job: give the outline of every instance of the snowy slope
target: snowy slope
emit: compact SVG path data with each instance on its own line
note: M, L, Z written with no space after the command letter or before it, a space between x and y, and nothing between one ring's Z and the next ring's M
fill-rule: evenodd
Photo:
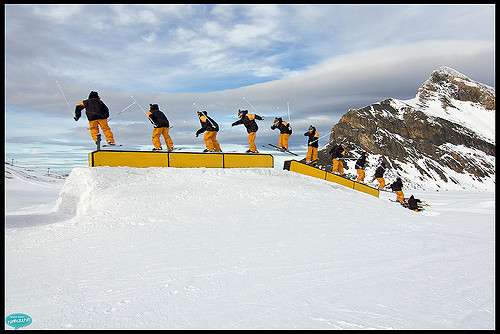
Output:
M33 317L33 323L26 329L171 329L176 328L259 329L339 329L494 328L494 192L428 192L415 194L432 204L425 212L415 213L387 200L394 194L384 193L380 199L324 181L276 169L206 169L81 167L73 169L58 196L49 195L43 208L34 193L47 185L33 185L33 196L23 193L25 206L21 209L9 200L24 190L7 187L6 227L5 234L6 281L5 314L23 313Z
M454 108L443 108L441 103L438 99L428 101L425 108L422 108L418 96L412 99L400 101L414 108L422 111L428 115L434 117L439 117L461 125L473 131L481 138L491 143L495 143L495 110L488 110L470 101L463 101L453 100Z
M5 206L12 210L17 209L24 209L31 205L31 212L40 211L44 212L51 209L51 207L47 208L47 203L57 199L61 188L65 181L65 178L58 174L52 173L42 172L38 170L29 169L17 166L11 166L5 163L5 192L9 195L5 197Z

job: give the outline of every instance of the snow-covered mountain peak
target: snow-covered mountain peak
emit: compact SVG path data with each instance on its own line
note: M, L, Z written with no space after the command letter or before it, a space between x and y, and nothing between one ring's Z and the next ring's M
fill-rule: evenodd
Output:
M495 173L495 88L475 81L449 67L443 66L432 72L428 79L419 88L415 98L408 100L387 99L359 109L350 109L333 128L329 145L319 152L319 162L327 167L331 162L328 151L333 143L347 139L350 145L347 149L355 157L362 151L367 152L378 163L383 160L411 185L428 189L434 185L440 188L490 189L494 187Z
M422 85L419 89L415 98L403 102L419 110L432 117L438 117L461 125L473 131L480 137L491 143L495 143L495 88L478 82L471 79L459 72L449 67L444 66L432 72L430 76Z
M456 104L458 102L466 102L476 107L484 108L486 110L495 111L495 88L478 82L471 79L459 72L449 67L443 66L432 72L428 79L422 85L418 90L415 101L417 107L425 109L430 107L437 103L445 111L451 108L460 109Z

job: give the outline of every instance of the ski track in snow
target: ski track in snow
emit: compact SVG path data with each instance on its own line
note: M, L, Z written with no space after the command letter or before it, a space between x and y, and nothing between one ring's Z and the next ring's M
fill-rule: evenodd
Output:
M405 191L406 196L414 194L431 205L426 211L415 213L387 200L396 196L385 192L377 198L331 183L286 171L271 169L206 169L81 167L73 170L67 180L50 183L30 180L30 193L6 181L6 197L25 200L19 203L6 199L6 285L5 314L26 313L34 319L28 329L246 329L494 329L494 193L466 191Z

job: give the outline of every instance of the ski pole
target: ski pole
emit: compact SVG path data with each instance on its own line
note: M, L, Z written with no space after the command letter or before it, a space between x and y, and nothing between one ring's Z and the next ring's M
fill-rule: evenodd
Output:
M257 112L257 111L251 103L244 97L242 98L252 107L255 112Z
M142 107L136 100L132 95L131 97L134 101L139 107L147 117L154 126L157 126L155 122L150 118L146 112Z
M287 102L288 117L289 122L290 124L290 115L289 102Z
M58 85L59 89L61 92L68 106L70 112L72 112L71 106L70 105L60 85L58 81L56 81L57 85Z
M320 139L321 139L329 135L333 132L333 130L331 131L325 135L321 137L320 137L317 139L311 142L312 143L313 143L319 140Z
M134 102L127 107L112 117L108 119L108 122L125 111L131 107L133 105L137 103L135 102Z

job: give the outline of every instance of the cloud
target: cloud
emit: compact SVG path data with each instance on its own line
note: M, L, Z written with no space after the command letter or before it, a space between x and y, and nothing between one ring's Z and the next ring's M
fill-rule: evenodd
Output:
M321 135L329 130L348 109L362 107L389 97L404 99L411 98L433 70L443 65L451 67L475 80L494 86L494 6L324 5L7 5L5 31L5 89L7 125L11 134L19 139L29 132L45 138L48 132L45 126L41 132L38 123L64 130L52 132L58 138L49 145L56 146L59 140L86 140L90 138L83 119L77 123L72 120L74 105L87 97L91 90L97 90L113 116L131 104L133 94L145 109L151 103L158 103L175 126L172 132L180 143L200 144L194 133L197 129L194 102L211 113L223 129L221 139L246 145L245 129L229 127L240 107L254 111L242 97L246 97L260 114L268 117L281 116L288 117L287 102L295 132L290 142L303 145L302 130L314 122ZM140 109L134 106L110 122L120 140L135 145L150 145L151 126ZM272 140L275 136L265 120L258 133L263 141ZM69 109L55 81L59 83L71 105Z

